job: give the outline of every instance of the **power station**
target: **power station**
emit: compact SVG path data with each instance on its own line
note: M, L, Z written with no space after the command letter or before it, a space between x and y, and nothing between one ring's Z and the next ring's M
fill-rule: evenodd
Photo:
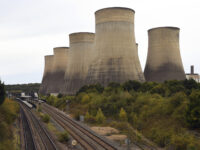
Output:
M60 93L68 95L74 95L82 86L99 83L105 86L112 82L123 83L130 80L136 80L141 82L148 81L163 82L167 80L183 80L186 78L181 57L179 43L179 33L180 29L175 27L162 27L150 29L148 32L148 54L144 74L142 70L138 54L138 44L136 43L134 25L134 17L135 13L133 9L118 7L107 8L101 9L95 12L95 33L83 32L73 33L69 35L70 47L60 47L54 48L54 55L45 56L45 68L41 86L39 91L42 95L53 93Z
M52 67L52 71L50 77L49 84L50 82L48 89L48 93L59 93L62 91L60 90L64 88L64 77L67 63L67 59L69 48L70 47L58 47L54 48L54 57Z
M45 59L44 58L45 63L43 77L41 85L39 91L39 93L44 95L47 94L48 88L50 86L49 83L52 70L53 60L54 56L52 55L48 55L44 57Z
M186 79L185 73L183 67L180 51L179 44L179 33L180 29L176 27L160 27L158 28L154 28L149 30L148 33L148 38L149 42L148 49L148 53L144 74L147 81L163 82L167 80L182 80Z
M83 32L79 32L81 33L73 33L69 35L70 43L69 62L67 65L66 71L65 74L65 87L63 93L71 95L71 94L75 94L81 87L85 85L85 81L88 71L89 66L91 62L93 59L93 54L94 48L93 50L95 34L93 33Z
M107 8L96 11L95 15L96 25L95 39L94 50L97 54L95 61L90 66L88 75L87 80L87 84L92 84L99 83L105 86L111 82L115 82L122 83L129 80L133 80L144 81L144 78L139 60L137 53L137 48L135 40L134 23L134 12L132 9L124 8L112 7L114 8Z

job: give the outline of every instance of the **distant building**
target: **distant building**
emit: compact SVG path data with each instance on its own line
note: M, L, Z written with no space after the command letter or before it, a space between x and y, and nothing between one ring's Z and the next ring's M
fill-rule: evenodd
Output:
M192 64L191 68L191 72L188 74L186 74L186 78L189 79L193 79L197 82L200 83L200 78L199 74L195 73L194 72L194 67Z

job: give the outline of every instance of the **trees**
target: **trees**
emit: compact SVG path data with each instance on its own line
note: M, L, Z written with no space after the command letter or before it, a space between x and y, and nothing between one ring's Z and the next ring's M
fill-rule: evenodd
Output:
M104 123L106 118L105 117L100 107L97 112L96 119L97 123Z
M119 115L119 119L122 121L127 121L128 120L126 111L122 108L121 107Z
M5 95L5 89L4 82L3 84L0 80L0 105L4 102L5 98L6 93Z
M98 84L90 85L86 85L80 88L78 92L75 94L78 95L79 93L86 92L84 93L95 92L102 93L104 89L104 88L101 84L97 83Z
M124 90L129 91L133 90L138 91L142 84L140 82L136 81L129 80L131 81L126 82L122 85Z
M188 123L191 128L200 128L200 91L194 91L190 94L189 98L190 102L189 100L188 109L186 114L186 118Z

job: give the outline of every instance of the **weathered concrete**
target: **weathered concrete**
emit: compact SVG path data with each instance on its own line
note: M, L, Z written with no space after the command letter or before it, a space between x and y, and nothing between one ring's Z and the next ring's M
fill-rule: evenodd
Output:
M179 46L179 33L180 29L175 27L160 27L158 28L154 28L149 30L148 32L149 40L148 53L147 60L144 73L146 80L149 81L163 82L166 80L182 80L186 78L185 75L182 62L181 57Z
M96 33L95 40L94 49L97 54L96 58L90 66L87 78L87 84L100 83L105 86L111 82L115 82L122 83L129 80L133 80L144 81L144 77L139 60L138 55L137 48L135 40L134 23L134 12L132 9L115 7L113 8L107 8L99 10L95 13L96 23Z
M65 89L64 93L67 94L71 95L76 93L85 83L85 79L88 73L88 69L91 62L94 58L94 49L93 49L95 33L81 32L79 33L73 33L69 35L70 43L69 62L67 65L67 68L65 74Z
M49 82L51 74L53 67L53 61L54 55L48 55L44 57L45 59L45 63L43 77L41 85L39 91L40 94L45 95L47 94L47 91L49 83L48 80Z
M49 81L48 80L49 84L48 88L47 93L61 93L61 91L64 87L64 77L67 64L67 59L69 48L70 47L58 47L54 48L54 55L52 70Z

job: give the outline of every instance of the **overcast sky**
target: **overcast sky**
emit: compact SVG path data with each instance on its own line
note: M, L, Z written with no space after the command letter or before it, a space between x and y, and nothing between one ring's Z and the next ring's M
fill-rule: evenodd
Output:
M195 71L199 73L200 69L199 57L200 55L200 4L199 0L0 0L0 78L7 84L26 83L41 82L44 68L44 55L53 54L53 47L64 46L69 46L68 35L74 32L95 32L95 23L94 12L99 9L107 7L127 7L135 10L135 26L136 40L139 45L139 56L143 70L146 62L148 42L147 30L154 27L165 26L175 26L180 28L180 43L182 59L185 71L189 73L190 65L195 65Z

